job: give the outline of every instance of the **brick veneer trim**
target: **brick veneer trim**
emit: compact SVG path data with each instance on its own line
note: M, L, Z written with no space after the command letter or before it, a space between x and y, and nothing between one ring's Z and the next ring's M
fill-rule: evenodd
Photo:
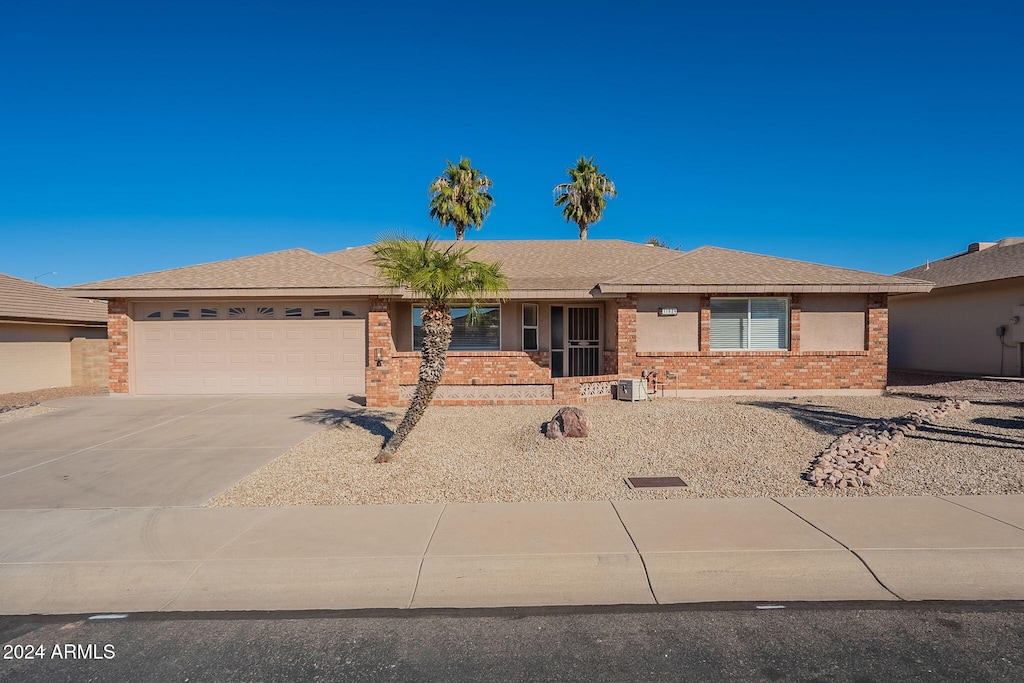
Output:
M109 389L111 393L126 394L130 392L129 361L129 329L130 321L128 313L128 302L124 299L110 299L108 303L107 339L109 358Z

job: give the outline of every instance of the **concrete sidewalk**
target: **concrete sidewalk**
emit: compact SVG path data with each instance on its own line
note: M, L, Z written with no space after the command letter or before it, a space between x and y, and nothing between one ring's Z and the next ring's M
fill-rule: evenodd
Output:
M139 508L0 511L0 614L218 610L274 610L628 604L731 601L1024 599L1024 496L805 498L279 508Z

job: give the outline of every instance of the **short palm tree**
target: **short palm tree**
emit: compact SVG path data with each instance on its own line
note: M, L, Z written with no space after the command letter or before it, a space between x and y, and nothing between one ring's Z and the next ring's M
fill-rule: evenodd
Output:
M422 314L423 331L422 354L418 382L412 400L401 422L375 459L377 463L389 461L425 412L443 376L453 328L450 306L453 301L468 301L471 319L476 316L479 300L501 298L507 290L508 282L499 262L482 262L469 259L473 248L458 248L454 244L442 250L430 236L424 242L402 237L388 237L373 245L371 263L376 269L378 276L393 287L406 287L416 296L426 298Z
M588 227L601 219L607 199L617 196L615 185L607 176L599 171L599 166L594 163L594 157L587 159L581 156L578 160L575 168L566 169L571 182L560 184L554 188L555 206L563 207L563 215L567 222L575 222L579 228L579 238L583 240L587 239Z
M454 228L457 240L463 240L467 228L472 226L479 230L495 201L489 191L493 184L491 180L477 169L472 168L470 159L464 157L457 166L448 161L444 173L433 180L429 187L430 199L430 217L438 221L442 228L449 226Z

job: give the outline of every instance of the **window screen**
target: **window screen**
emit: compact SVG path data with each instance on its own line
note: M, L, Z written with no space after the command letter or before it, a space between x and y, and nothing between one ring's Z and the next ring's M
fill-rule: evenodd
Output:
M469 318L469 308L452 308L453 329L450 350L500 350L500 307L479 307L477 318L471 322ZM417 306L413 310L413 341L415 350L421 350L423 341L422 308Z
M780 350L788 348L788 299L782 298L711 298L711 323L710 346L712 350Z

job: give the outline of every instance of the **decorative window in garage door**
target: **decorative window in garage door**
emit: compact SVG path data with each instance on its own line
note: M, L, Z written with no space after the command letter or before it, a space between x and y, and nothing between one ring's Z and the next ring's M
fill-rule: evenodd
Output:
M367 314L367 306L361 302L332 303L293 301L284 300L275 302L251 301L243 303L227 301L211 302L169 302L165 304L154 304L138 305L135 320L152 320L183 321L200 319L205 321L222 320L281 320L365 318Z

